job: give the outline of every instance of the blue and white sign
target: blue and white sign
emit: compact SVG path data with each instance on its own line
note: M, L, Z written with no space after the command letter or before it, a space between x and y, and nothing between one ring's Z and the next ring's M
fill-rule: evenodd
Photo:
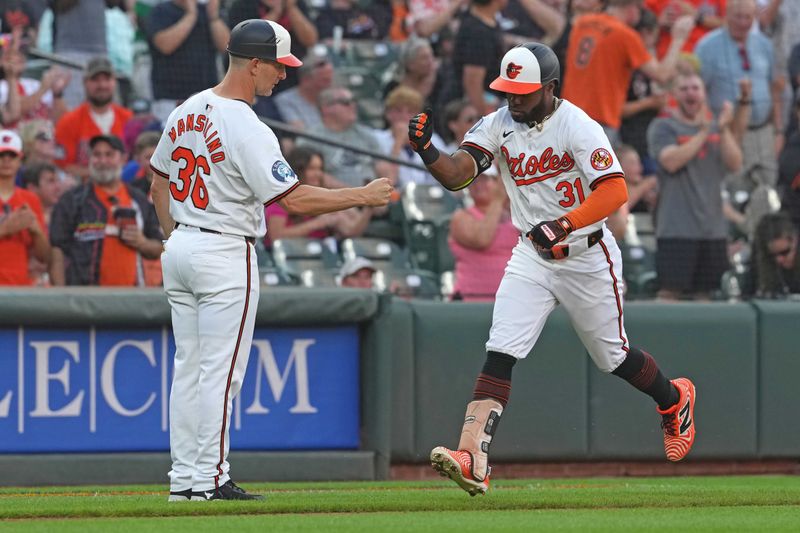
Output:
M16 328L0 330L0 452L75 452L168 450L168 398L171 382L174 341L168 328L135 330L97 330L93 328L62 330ZM236 450L356 449L359 445L359 349L357 327L257 329L242 390L235 400L231 422L231 445Z

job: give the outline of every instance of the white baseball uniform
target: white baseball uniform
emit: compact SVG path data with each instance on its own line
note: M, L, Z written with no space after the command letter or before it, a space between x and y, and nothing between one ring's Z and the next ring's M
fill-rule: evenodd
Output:
M170 400L171 491L206 491L222 485L228 480L229 422L233 399L240 389L250 352L259 292L258 270L253 241L265 234L264 207L286 195L298 185L297 177L282 156L277 139L271 130L258 119L247 102L219 97L210 88L191 97L170 115L159 143L151 159L151 166L157 175L170 180L170 214L177 223L162 254L165 291L172 309L172 322L176 345L173 381Z
M522 236L514 250L497 293L487 350L503 353L522 359L531 351L550 313L558 303L564 305L579 336L597 366L605 372L613 371L625 358L628 344L623 322L622 305L623 284L621 254L613 237L601 221L573 232L560 245L568 245L568 255L561 259L543 259L524 235L539 222L554 220L577 208L600 182L607 179L623 179L624 175L609 142L600 125L579 108L564 99L555 112L541 124L541 130L513 120L506 106L480 119L465 136L462 146L477 150L485 157L498 159L501 175L511 202L512 220ZM602 239L596 240L598 230L603 230Z

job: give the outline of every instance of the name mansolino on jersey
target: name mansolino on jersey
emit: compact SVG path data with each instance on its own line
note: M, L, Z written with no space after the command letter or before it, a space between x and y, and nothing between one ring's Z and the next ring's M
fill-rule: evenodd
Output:
M184 117L179 118L175 125L169 130L168 134L173 144L180 135L181 137L184 133L193 131L202 133L210 158L213 163L219 163L225 160L226 156L218 132L213 126L213 122L209 120L207 116L203 114L198 114L195 118L195 114L188 114Z

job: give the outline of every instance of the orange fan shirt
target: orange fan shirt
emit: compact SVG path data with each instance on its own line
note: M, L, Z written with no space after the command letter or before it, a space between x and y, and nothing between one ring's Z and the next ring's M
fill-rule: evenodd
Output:
M138 278L138 255L137 251L123 243L117 232L117 222L114 217L113 207L132 207L132 201L126 187L122 186L116 193L110 194L99 187L94 186L94 193L107 210L107 231L103 243L100 263L99 286L136 286ZM111 196L115 197L117 203L111 202Z
M562 96L585 111L590 117L605 126L619 128L632 72L652 59L639 34L620 20L605 13L583 15L578 18L572 30L567 50L567 66L563 87Z
M93 137L104 133L98 127L91 115L89 104L85 102L78 107L62 116L56 124L55 135L56 142L63 151L63 156L55 162L62 167L73 164L88 166L89 148L89 140ZM114 118L110 133L122 139L124 126L132 116L132 111L112 103Z
M0 238L0 285L18 285L25 286L33 284L28 270L29 258L29 249L33 242L32 236L28 230L23 230L14 234ZM40 226L46 234L47 229L40 200L34 193L17 187L11 197L6 201L0 200L0 221L11 212L18 209L27 204L36 216Z

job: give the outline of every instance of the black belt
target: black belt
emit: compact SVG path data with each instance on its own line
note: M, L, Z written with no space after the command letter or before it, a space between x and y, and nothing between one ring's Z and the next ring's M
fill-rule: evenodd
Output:
M758 125L748 125L748 130L753 131L751 130L756 130L761 129L770 124L771 123L771 119L767 119L766 121Z
M557 245L548 250L542 249L534 245L534 249L537 251L538 255L544 259L553 260L563 259L569 256L569 245ZM590 248L599 242L603 236L603 230L601 228L587 236L587 249ZM523 238L528 239L524 235Z
M177 229L181 225L188 227L196 227L200 232L222 235L226 235L238 237L242 237L245 241L251 244L255 244L255 238L253 237L233 235L234 234L228 234L214 230L200 227L192 226L182 223L176 222L174 228Z

